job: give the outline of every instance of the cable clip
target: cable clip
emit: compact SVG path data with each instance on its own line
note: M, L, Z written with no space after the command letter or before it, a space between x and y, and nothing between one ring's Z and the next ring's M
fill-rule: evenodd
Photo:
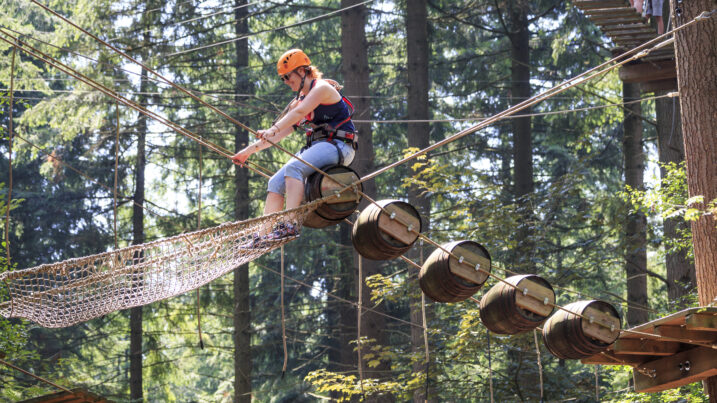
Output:
M545 297L543 301L544 306L545 305L548 305L549 301L549 298L547 297Z
M703 12L694 18L695 21L700 21L704 20L709 19L712 13L713 12L709 12L705 11Z
M529 290L527 289L529 288L524 288L522 292L524 296L525 295L527 296Z
M463 263L464 259L463 255L462 257L461 255L458 260L460 262L458 263Z

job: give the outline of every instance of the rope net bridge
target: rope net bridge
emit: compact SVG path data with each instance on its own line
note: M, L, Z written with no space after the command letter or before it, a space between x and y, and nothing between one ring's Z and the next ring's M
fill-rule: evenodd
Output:
M6 318L17 317L25 318L45 327L66 327L116 311L147 304L172 297L200 287L296 238L269 239L265 237L281 222L293 222L301 226L306 218L316 207L316 203L308 203L297 208L245 221L233 222L210 228L90 256L0 274L0 280L9 290L9 300L0 304L0 314Z

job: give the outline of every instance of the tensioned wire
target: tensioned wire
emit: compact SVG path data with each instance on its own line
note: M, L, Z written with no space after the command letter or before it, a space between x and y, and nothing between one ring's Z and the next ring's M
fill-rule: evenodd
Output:
M273 145L278 148L290 155L294 155L281 147L276 145L272 143L272 145ZM314 167L311 167L318 171L320 172L320 170ZM606 68L605 72L610 70ZM440 245L435 245L438 247L440 247ZM617 67L615 66L611 67L613 68ZM601 71L600 73L596 73L598 74L602 73ZM267 139L267 141L271 143L271 141L268 141ZM307 163L307 165L311 165L309 164ZM382 170L385 171L386 169ZM382 172L381 170L379 173ZM580 76L576 77L577 78ZM455 137L457 136L452 136ZM567 89L566 87L565 89ZM129 106L131 106L130 104ZM374 174L376 174L375 172Z
M7 30L15 33L19 35L23 38L29 38L54 48L65 51L77 56L128 74L136 75L140 74L93 58L82 54L68 48L57 46L32 36L12 29L7 27L1 27ZM222 97L230 97L241 96L252 97L256 94L217 93L209 93L191 89L193 93L213 98L217 100L222 100ZM420 120L411 121L401 120L388 120L384 121L378 120L354 120L358 123L399 123L424 122ZM223 101L242 106L251 108L260 111L269 112L269 110L248 104L229 99ZM465 118L464 119L440 120L426 120L425 122L441 122L478 120L479 119ZM90 91L64 90L48 90L52 92L66 92L70 93L85 92L92 92ZM367 98L382 98L401 99L401 97L395 96L367 96ZM124 91L122 93L131 94L157 95L161 93L145 93ZM159 84L165 82L154 77L148 77L149 80ZM19 97L17 99L41 99L39 98ZM522 115L523 116L541 116L538 114ZM47 91L45 90L31 90L34 91ZM560 97L550 97L554 99ZM615 104L614 105L619 106L622 104ZM53 80L59 80L54 77ZM351 97L358 97L354 96L348 95ZM649 123L654 124L654 122Z
M232 7L228 10L222 11L218 11L208 14L202 15L189 19L181 21L175 22L170 23L162 26L162 28L167 28L182 24L184 24L201 20L212 17L217 15L228 14L236 10L254 5L262 3L258 1L256 2L250 3ZM134 31L135 34L140 34L152 31L154 29L150 28L145 30L139 31ZM119 39L118 37L109 39L111 41ZM141 13L144 14L144 12Z
M666 94L653 96L649 96L630 101L584 107L541 112L535 112L528 114L506 116L504 119L514 119L528 117L536 117L558 115L617 107L621 107L626 105L664 98L670 98L679 96L679 92L671 92ZM412 120L404 119L373 120L369 119L351 119L356 123L393 124L435 123L471 122L491 119L488 117L471 117L467 118L439 119L416 119ZM100 91L54 90L49 90L50 92L61 93L95 93ZM38 97L15 97L15 99L36 100L43 100L48 98ZM184 108L184 105L162 105L166 107ZM252 107L258 110L266 112L274 112L267 109ZM147 93L129 92L129 94L133 94L148 95ZM25 90L30 91L44 92L44 90ZM150 95L157 95L161 93L149 93ZM0 92L8 90L0 88Z
M315 17L310 18L305 20L275 28L263 30L251 33L234 38L188 49L177 52L167 55L169 57L181 55L199 50L215 47L231 43L257 35L262 33L273 32L289 28L314 22L345 11L375 1L373 0L365 0L365 1L346 7ZM36 2L35 0L30 1Z
M642 50L661 39L696 22L710 17L714 11L703 13L692 20L631 50L575 77L534 97L520 103L471 128L464 130L427 148L379 170L344 188L341 192L353 188L357 185L374 177L384 172L443 145L483 128L505 116L518 112L553 95L564 91L573 86L580 84L577 80L582 78L586 81L598 75L603 74L630 61L648 54L652 51L673 42L673 38L659 44L648 50ZM120 53L117 49L88 33L58 14L34 0L31 0L74 26ZM589 74L611 63L633 53L635 55L597 73ZM184 89L170 82L158 74L154 73L174 87L181 90L202 103L202 101ZM444 251L455 258L459 258L419 233L418 236ZM221 114L252 133L257 133L220 111L212 108ZM292 156L293 154L269 140L263 139L273 146ZM328 177L324 172L295 156L295 158ZM123 54L131 60L145 68L145 66L130 57ZM487 273L501 281L506 282L493 274ZM588 319L581 315L569 312L583 318ZM657 335L644 333L655 338ZM565 310L562 306L555 307ZM641 49L640 53L635 53ZM369 200L368 196L364 194Z

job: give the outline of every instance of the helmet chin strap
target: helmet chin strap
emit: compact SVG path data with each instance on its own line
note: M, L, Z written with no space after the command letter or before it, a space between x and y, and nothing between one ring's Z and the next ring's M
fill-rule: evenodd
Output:
M302 90L305 83L305 79L307 75L306 70L305 68L304 70L304 74L305 75L301 76L301 82L299 87L297 91L296 99L298 100L300 98L301 90ZM298 75L298 72L297 73Z

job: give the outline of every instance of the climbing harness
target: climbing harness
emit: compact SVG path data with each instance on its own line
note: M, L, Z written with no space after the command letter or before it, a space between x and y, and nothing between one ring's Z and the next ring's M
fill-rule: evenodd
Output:
M336 141L341 141L350 145L354 150L358 150L358 133L355 131L347 131L338 129L351 120L355 109L352 102L342 93L340 84L333 80L327 80L338 92L342 99L335 104L343 102L346 106L348 110L348 116L344 119L333 125L327 122L319 124L311 122L315 117L306 116L305 121L294 127L298 129L301 124L309 125L305 132L306 138L306 143L301 151L308 149L315 141L326 141L334 145L338 154L338 165L345 165L343 156L339 147ZM309 91L316 85L316 78L311 83ZM302 101L305 96L300 96L297 100Z

